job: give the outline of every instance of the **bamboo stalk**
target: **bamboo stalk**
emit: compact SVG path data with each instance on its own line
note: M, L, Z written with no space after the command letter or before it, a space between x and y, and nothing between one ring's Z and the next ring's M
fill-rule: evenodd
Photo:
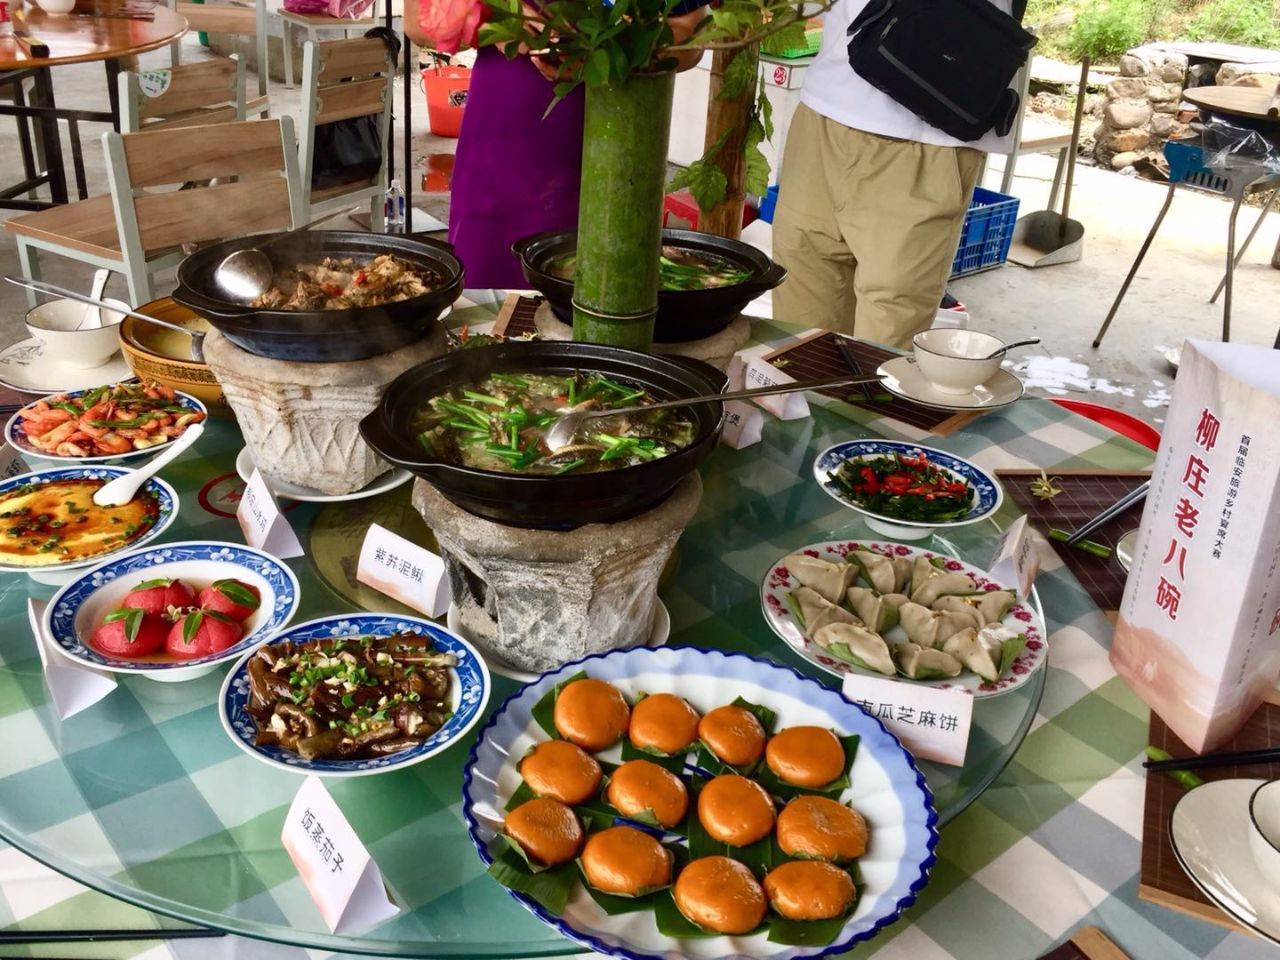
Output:
M727 185L725 199L710 210L701 213L699 223L700 231L737 240L741 233L745 170L744 141L757 87L753 82L741 95L727 99L720 99L724 76L731 63L741 57L748 57L752 62L751 72L754 77L758 57L758 44L731 50L716 50L713 56L704 151L709 149L728 131L724 144L712 161L726 177Z

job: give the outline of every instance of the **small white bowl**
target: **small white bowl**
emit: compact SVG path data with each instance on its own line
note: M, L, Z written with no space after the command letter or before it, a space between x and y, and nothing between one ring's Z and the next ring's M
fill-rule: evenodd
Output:
M1259 786L1249 797L1249 843L1254 860L1260 872L1275 891L1280 893L1280 780L1273 780Z
M36 4L46 13L52 15L64 15L69 13L74 9L76 0L35 0Z
M76 301L61 299L48 301L29 310L26 316L26 325L30 335L45 343L44 355L67 367L82 369L94 368L104 364L120 349L119 326L125 314L102 310L102 327L77 329L85 318L85 311L94 309ZM116 300L106 302L127 310L128 305Z
M968 394L977 386L988 381L999 371L1002 357L983 359L1004 346L1005 342L991 335L963 329L933 328L913 336L914 358L921 372L939 392L956 395Z

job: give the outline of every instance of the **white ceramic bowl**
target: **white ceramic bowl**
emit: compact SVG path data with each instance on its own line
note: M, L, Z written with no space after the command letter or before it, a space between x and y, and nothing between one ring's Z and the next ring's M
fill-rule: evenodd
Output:
M991 379L1000 369L1002 357L982 359L1005 345L1004 341L988 334L962 329L935 328L921 332L913 337L914 358L921 372L939 392L958 395L970 393L977 386Z
M44 630L55 646L67 657L87 666L115 673L135 674L163 682L178 682L195 679L243 656L288 625L300 601L297 578L284 563L259 550L237 544L212 541L190 541L158 545L111 560L79 576L56 594L46 608ZM233 578L252 584L260 593L260 606L245 622L244 637L225 651L190 660L130 661L105 654L89 645L88 639L107 613L119 607L125 596L141 582L162 577L182 579L198 589L220 579Z
M1259 870L1276 892L1280 893L1280 780L1273 780L1259 786L1249 797L1249 841L1254 860Z
M125 315L112 311L102 311L102 327L77 329L85 316L85 311L94 309L76 301L60 299L46 302L29 310L26 316L26 325L30 335L45 343L44 355L67 367L85 369L104 365L119 349L119 326ZM127 305L114 299L105 302L127 309Z
M36 4L46 13L53 15L64 15L70 13L74 7L76 0L35 0Z

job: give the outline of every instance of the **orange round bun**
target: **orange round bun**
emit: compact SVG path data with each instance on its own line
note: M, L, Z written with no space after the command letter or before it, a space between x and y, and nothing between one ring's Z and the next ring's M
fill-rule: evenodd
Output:
M798 856L835 861L845 861L858 858L866 852L869 840L869 830L865 820L860 813L827 797L807 795L793 798L777 816L777 839L780 847L789 856Z
M748 867L738 861L722 856L711 856L692 861L680 872L673 889L673 897L682 915L700 927L729 935L744 934L758 927L764 917L767 905L764 891Z
M806 788L820 788L835 781L845 773L846 757L842 743L829 729L816 726L798 726L785 729L770 739L766 747L765 756L768 767L785 783Z
M505 819L504 833L518 843L532 862L548 867L567 862L576 856L583 843L583 830L576 816L568 806L550 798L538 798L528 801L508 813Z
M856 899L856 888L848 871L827 862L812 860L796 860L778 866L765 876L764 885L770 903L775 911L784 918L800 921L826 920L841 916Z
M631 742L638 748L673 755L686 751L697 737L699 720L697 712L681 697L668 693L659 693L647 696L634 706L631 712L629 735Z
M698 724L698 736L719 760L734 767L743 767L756 762L764 751L765 741L765 732L759 720L749 711L737 705L725 705L708 712Z
M724 775L712 779L702 789L698 798L697 813L702 826L713 839L736 846L745 846L768 836L774 826L775 814L773 803L766 791L755 781L736 775Z
M670 885L672 873L672 855L655 838L640 830L627 826L615 826L593 834L587 841L581 854L581 865L587 881L592 887L606 893L628 896L635 896L645 891Z
M519 768L522 777L536 795L553 799L569 805L583 803L596 794L603 776L599 763L579 746L566 740L550 740L539 743L521 762Z
M597 679L583 678L570 683L561 690L555 702L553 714L555 728L560 736L589 752L598 752L615 744L627 729L630 715L629 707L619 690L611 684Z
M624 816L634 817L651 810L661 827L671 828L683 820L688 809L688 795L686 787L679 777L660 765L644 759L636 759L624 763L615 770L606 789L606 800Z

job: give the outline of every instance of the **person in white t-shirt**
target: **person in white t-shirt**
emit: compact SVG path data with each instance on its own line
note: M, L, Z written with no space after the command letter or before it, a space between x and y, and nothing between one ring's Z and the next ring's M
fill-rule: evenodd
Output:
M773 231L773 257L788 270L788 278L772 295L777 319L832 329L893 346L906 347L914 334L931 326L948 278L963 222L986 152L1008 152L1012 139L991 134L966 144L933 127L858 76L848 62L846 30L868 0L839 0L824 16L823 43L807 74L798 108L787 131ZM1009 0L991 0L1007 13Z

